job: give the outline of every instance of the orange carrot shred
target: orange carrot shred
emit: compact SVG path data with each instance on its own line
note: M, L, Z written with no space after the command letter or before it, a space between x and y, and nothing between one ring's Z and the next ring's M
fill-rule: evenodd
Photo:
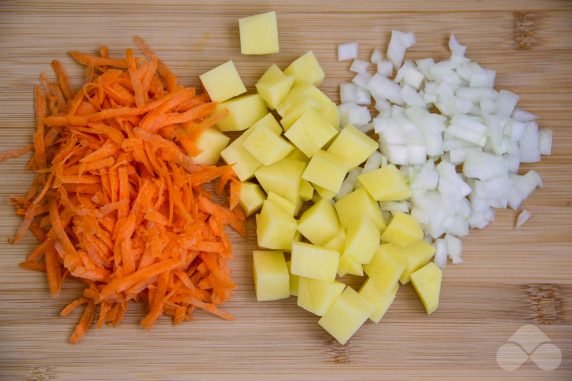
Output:
M227 116L227 110L215 111L217 106L202 89L181 86L174 74L139 36L133 40L145 57L137 57L131 49L126 49L124 57L111 57L107 48L102 46L96 55L74 52L69 53L74 60L86 67L85 83L74 92L63 65L57 60L51 61L56 80L51 82L45 74L40 75L40 84L34 87L36 126L32 144L0 153L0 162L33 152L27 167L37 174L26 195L12 198L11 202L22 221L11 242L18 242L29 229L40 242L19 266L24 269L45 272L49 291L52 296L58 296L65 280L80 280L85 287L78 298L72 301L59 313L66 317L83 305L83 311L69 339L72 344L78 343L94 323L97 327L120 324L131 303L144 303L147 311L139 325L148 330L164 315L170 317L174 324L192 320L192 315L199 309L224 319L232 319L231 315L219 309L219 305L229 299L235 286L230 273L231 243L224 226L229 225L242 235L246 235L245 216L237 207L240 183L231 168L196 164L188 153L199 153L196 143L202 132ZM217 188L220 195L230 183L227 206L216 203L211 189Z

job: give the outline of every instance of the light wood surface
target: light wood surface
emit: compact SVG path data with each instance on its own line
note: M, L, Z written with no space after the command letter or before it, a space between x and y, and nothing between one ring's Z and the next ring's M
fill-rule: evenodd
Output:
M6 243L19 222L6 202L8 196L24 192L32 177L24 169L25 158L0 164L0 380L339 380L545 379L572 380L572 2L563 0L431 1L346 1L253 1L118 0L88 1L0 1L0 6L0 150L30 143L33 125L32 87L41 71L48 71L52 58L63 60L77 85L82 71L65 55L68 50L92 51L104 43L116 54L131 45L131 35L142 35L186 84L197 85L197 75L229 59L233 59L249 89L270 63L275 62L284 67L289 61L312 48L328 74L323 88L337 101L337 84L350 79L347 62L336 62L336 43L359 40L361 58L366 58L374 47L385 49L392 29L416 32L418 42L408 55L412 57L447 57L446 41L451 31L468 47L468 56L497 72L497 86L519 93L522 107L539 115L541 126L554 129L553 155L532 166L542 175L546 186L526 201L525 207L532 212L532 219L519 230L513 230L515 212L499 210L495 223L463 240L465 264L445 268L440 310L427 318L411 287L402 287L394 305L379 326L368 322L346 346L337 345L316 323L318 319L297 307L295 299L261 304L255 302L251 277L251 251L255 247L253 221L249 224L250 241L232 235L235 249L234 277L238 285L233 300L224 306L238 318L231 324L197 312L195 321L173 328L166 318L147 333L136 325L141 312L134 307L120 327L91 331L77 347L65 343L77 316L58 318L58 312L79 290L68 284L58 299L50 299L43 275L19 269L17 265L35 244L30 235L16 247ZM505 372L496 364L496 350L523 324L535 324L562 350L563 360L557 371L543 372L530 361L517 371ZM270 10L278 11L281 54L257 57L240 56L237 18Z

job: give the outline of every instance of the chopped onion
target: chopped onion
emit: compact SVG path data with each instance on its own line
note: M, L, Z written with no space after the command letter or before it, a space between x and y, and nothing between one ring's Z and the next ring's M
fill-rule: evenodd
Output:
M460 239L450 234L446 234L444 238L447 245L447 253L453 264L459 264L463 262L461 257L462 249L462 243Z
M523 135L519 142L520 152L520 161L524 163L531 163L540 161L540 139L538 125L535 121L531 122L527 122L525 130Z
M370 61L372 64L376 64L384 59L381 51L378 49L374 49L370 57Z
M407 213L411 212L410 211L410 203L406 201L396 201L392 202L387 202L381 203L381 210L390 212L390 213L394 214L398 212Z
M379 151L375 151L367 160L364 165L362 173L366 173L373 170L380 168L381 165L384 159L384 155L380 152Z
M388 48L387 56L392 63L394 67L399 68L402 64L403 60L406 50L415 44L416 39L414 33L406 33L395 30L393 30L392 33Z
M460 56L464 56L466 52L467 48L466 46L460 44L456 39L454 34L451 34L448 45L450 50L453 55Z
M526 122L533 121L537 119L536 115L525 110L521 109L517 107L518 108L515 108L512 115L512 119L519 122Z
M531 213L525 209L524 209L518 214L516 223L515 228L519 228L520 227L531 217Z
M360 87L364 88L368 88L368 85L372 77L372 75L368 72L364 72L362 73L358 73L352 80L353 83Z
M403 104L403 100L401 96L401 89L398 84L395 83L389 79L380 74L376 74L368 81L367 87L370 91L374 97L388 100L393 103L400 105Z
M435 264L439 267L443 269L446 266L447 262L447 242L443 239L438 239L434 241L434 245L436 250L434 260Z
M386 61L382 60L377 63L377 73L387 77L391 76L393 73L393 65L391 61Z
M350 71L357 73L362 73L367 72L369 67L370 63L366 61L358 59L354 59L350 68Z
M552 147L552 137L553 135L552 130L544 128L540 129L539 136L540 153L543 155L551 155Z
M339 199L352 192L355 188L357 181L358 176L362 173L363 169L360 167L356 167L350 171L344 180L341 186L339 191L336 196L336 199Z
M349 42L351 43L346 43L338 45L338 61L350 60L353 59L357 58L358 55L359 45L357 42Z

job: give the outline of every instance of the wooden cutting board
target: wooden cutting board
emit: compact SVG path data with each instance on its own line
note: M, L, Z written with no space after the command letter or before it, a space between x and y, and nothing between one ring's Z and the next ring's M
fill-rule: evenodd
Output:
M385 51L392 28L416 33L418 41L407 57L447 58L446 42L451 31L468 47L468 57L497 72L497 86L520 94L522 107L539 115L541 126L554 130L553 155L534 165L522 166L537 169L546 183L524 205L532 214L531 220L519 230L514 230L515 212L500 210L493 224L463 240L465 263L445 269L440 310L427 318L411 287L402 287L394 305L379 326L368 322L346 346L337 345L317 324L317 318L296 307L295 299L261 304L255 302L251 277L251 252L255 247L253 223L249 224L251 240L245 241L233 235L235 251L234 277L239 286L226 308L238 317L231 324L197 312L195 321L173 328L165 318L149 333L136 326L141 310L131 309L122 326L91 331L79 346L70 346L66 341L77 316L58 318L58 312L79 290L70 284L58 299L50 299L43 275L22 270L16 266L35 244L31 236L15 247L6 243L19 222L6 202L8 196L25 192L32 176L23 169L26 158L0 164L0 380L308 380L483 379L572 379L572 11L572 1L501 0L472 2L432 1L318 1L296 0L290 1L220 0L197 2L181 0L0 1L0 150L30 144L33 124L32 87L54 57L65 62L77 85L82 72L66 55L67 50L93 51L104 43L117 55L131 45L131 36L142 35L185 83L196 86L198 74L232 58L249 88L273 61L282 67L311 48L328 73L323 89L337 101L338 83L351 79L347 62L336 62L336 43L359 40L361 57L366 59L375 46ZM497 351L517 329L527 323L541 329L563 354L559 369L546 373L530 361L511 373L500 368L496 359ZM257 57L240 55L237 18L271 10L278 11L281 51L278 55Z

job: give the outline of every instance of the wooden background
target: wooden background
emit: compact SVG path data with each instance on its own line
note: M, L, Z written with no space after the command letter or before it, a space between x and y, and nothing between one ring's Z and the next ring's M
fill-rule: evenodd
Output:
M544 177L545 188L534 193L524 206L532 212L532 219L520 230L513 230L515 215L513 211L500 211L494 224L464 240L464 264L445 269L440 310L428 318L410 287L402 287L394 304L380 325L367 323L345 348L337 344L316 324L317 318L296 307L296 299L262 304L255 302L251 280L251 250L255 247L252 221L248 243L233 235L235 249L234 276L239 286L226 308L238 318L230 323L198 313L195 321L173 328L165 318L150 332L142 331L136 324L141 311L133 308L122 326L91 331L77 347L65 343L77 316L58 318L58 312L78 291L69 284L58 299L50 299L43 275L22 270L16 266L35 244L30 236L16 247L6 243L19 223L6 203L7 196L24 192L31 178L22 159L0 165L0 380L310 380L483 379L572 379L572 23L572 1L506 0L467 2L441 0L387 1L308 0L278 1L234 0L230 1L136 0L0 1L0 6L0 150L31 143L33 120L32 87L41 71L47 71L53 57L65 61L77 84L82 74L66 55L67 50L93 51L101 44L107 44L115 54L132 45L131 35L142 35L186 84L197 84L197 75L229 59L233 59L249 89L270 63L275 62L282 66L312 48L328 73L323 89L337 101L337 85L351 78L347 62L336 62L336 43L358 39L362 58L367 58L373 47L386 48L391 29L416 32L418 42L408 56L447 58L446 40L452 31L469 47L468 56L497 72L497 86L520 94L522 107L539 115L541 126L554 129L553 155L532 166ZM496 363L496 350L523 324L536 324L564 353L560 368L550 373L541 371L530 361L517 371L505 372ZM237 18L270 10L278 11L281 51L279 55L256 57L240 55Z

